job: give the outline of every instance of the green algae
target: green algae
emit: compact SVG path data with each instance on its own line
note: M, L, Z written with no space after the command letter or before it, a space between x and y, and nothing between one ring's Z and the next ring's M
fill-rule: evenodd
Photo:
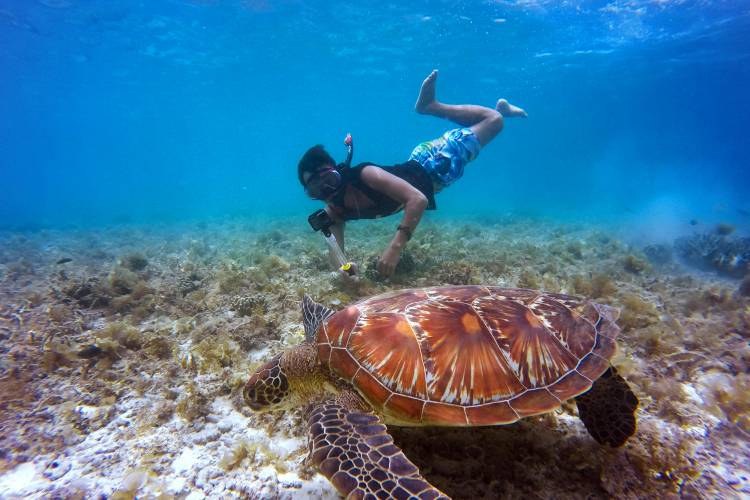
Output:
M223 336L219 337L207 337L202 340L192 348L191 352L196 360L196 368L199 373L203 373L218 372L225 368L234 366L240 359L241 352L238 346L230 339Z
M727 420L746 433L750 433L750 375L746 373L741 373L732 378L729 386L719 386L714 388L712 396L714 400Z
M178 399L174 408L175 413L189 422L199 419L205 418L210 412L211 399L207 393L203 391L193 382L188 382L183 393Z
M477 266L465 260L460 260L456 261L443 263L438 271L436 280L439 284L460 285L465 285L478 284L479 282Z
M541 281L540 277L538 273L529 269L525 269L521 271L518 279L517 286L521 288L538 289L541 285Z
M42 368L49 372L57 370L58 368L72 366L74 365L77 357L70 345L51 336L44 342L41 363Z
M620 302L623 306L618 323L625 331L637 328L641 328L656 324L659 320L659 314L656 308L653 304L642 299L639 295L632 293L627 293L621 297Z
M247 278L238 264L232 261L222 263L216 275L216 281L220 292L226 294L238 293L242 288L246 286L248 282Z
M570 285L575 294L598 299L609 298L613 296L618 290L612 279L606 274L595 273L591 276L577 275L572 278Z
M138 251L153 258L143 271L134 272L122 264L110 269L115 250L107 250L105 260L85 261L90 269L75 271L81 257L65 265L67 275L50 274L34 261L32 275L50 279L24 304L33 314L19 313L25 331L46 332L37 339L14 343L14 350L5 357L9 377L30 377L23 384L6 377L1 384L11 407L30 411L40 402L24 395L49 391L53 381L84 385L96 395L109 390L125 397L157 394L152 415L139 417L146 433L170 421L174 414L187 421L199 421L210 414L215 397L229 395L234 405L246 379L248 354L297 342L303 337L298 302L305 291L334 310L373 294L403 287L473 282L503 286L520 284L593 298L622 308L619 368L628 378L642 402L638 434L621 451L602 450L568 422L575 409L563 407L558 414L480 433L476 428L452 438L452 429L419 434L404 444L407 455L421 465L426 476L459 495L469 490L478 497L534 496L541 486L559 496L639 496L666 497L693 492L717 479L711 469L697 474L696 446L719 451L723 445L715 437L723 428L737 438L747 431L747 377L710 387L710 399L702 406L687 389L709 368L723 374L743 374L748 362L742 339L750 336L750 308L735 284L708 283L702 278L666 276L663 269L629 271L624 264L633 251L610 236L566 228L554 233L537 224L505 221L492 227L469 223L462 229L426 221L408 245L418 265L400 280L363 284L357 288L346 288L332 276L319 236L276 231L264 239L265 232L209 238L200 235L194 248L187 240L173 246L169 266L156 257L160 248L145 241ZM392 224L359 230L353 225L347 253L358 262L378 251L393 233ZM227 472L256 468L279 459L256 450L256 460L239 443L227 453ZM268 306L245 316L233 308L233 297L263 296ZM275 436L287 431L276 416L252 421ZM708 417L719 419L716 431L705 437L690 434ZM92 345L102 352L89 359L74 355ZM40 445L28 438L29 450L10 452L33 457ZM3 325L14 328L21 323L5 312ZM490 468L496 475L481 471L482 463L503 464ZM465 268L453 278L447 270L456 264ZM187 351L193 356L184 369L179 362ZM200 277L182 287L180 276ZM291 431L297 437L305 435L303 424ZM86 406L95 407L100 403L87 395ZM92 361L89 377L78 377ZM100 306L108 297L115 302L109 308ZM72 427L68 431L80 437L82 432ZM197 281L200 288L183 292ZM35 429L23 427L30 437Z
M242 440L233 446L231 450L223 455L218 464L223 470L228 472L240 467L244 464L248 465L252 464L260 466L272 465L278 473L284 473L289 471L283 459L273 452L266 446L262 443L252 443Z
M137 274L132 271L131 270L121 266L115 266L108 275L108 286L115 295L125 295L131 293L138 283L141 281Z
M138 329L128 324L117 321L109 324L101 330L96 333L97 345L110 347L111 349L112 344L107 344L107 341L111 341L124 348L132 350L140 350L144 342L144 337Z
M133 272L141 271L145 269L148 264L148 260L143 254L139 253L132 253L125 256L121 259L121 265L127 269Z
M244 295L236 296L231 299L231 308L239 314L243 316L259 316L261 317L267 313L269 309L268 301L265 295L261 294L253 294L249 295Z
M158 332L148 336L146 341L142 344L142 350L146 355L156 359L165 360L172 358L176 348L174 340L167 334L163 332Z
M291 264L281 257L275 254L272 254L261 257L259 264L260 269L264 272L266 276L271 277L285 273L291 269Z
M623 262L623 268L627 271L634 274L640 274L648 269L648 265L646 261L631 254L631 255L626 256Z

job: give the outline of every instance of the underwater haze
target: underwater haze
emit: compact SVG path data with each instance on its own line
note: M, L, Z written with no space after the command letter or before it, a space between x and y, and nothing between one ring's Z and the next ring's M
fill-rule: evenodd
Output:
M336 158L344 157L343 136L351 131L356 143L355 160L387 164L405 161L414 145L437 136L452 125L412 112L420 81L434 68L439 69L438 98L447 102L492 105L502 96L527 109L529 120L507 122L502 134L467 171L464 179L438 197L440 212L526 213L558 218L638 218L647 213L667 219L709 218L747 224L750 109L750 4L733 1L500 1L324 2L290 0L102 2L90 0L3 1L0 5L0 163L4 188L0 203L2 226L104 224L121 221L190 220L231 215L308 213L313 207L296 180L296 162L307 147L322 142Z

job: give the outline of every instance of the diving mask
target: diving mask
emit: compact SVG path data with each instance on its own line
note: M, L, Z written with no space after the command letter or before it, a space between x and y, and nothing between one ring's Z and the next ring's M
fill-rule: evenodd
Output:
M307 181L305 185L305 191L311 198L319 200L325 200L337 192L342 184L342 175L336 168L327 168L313 174Z

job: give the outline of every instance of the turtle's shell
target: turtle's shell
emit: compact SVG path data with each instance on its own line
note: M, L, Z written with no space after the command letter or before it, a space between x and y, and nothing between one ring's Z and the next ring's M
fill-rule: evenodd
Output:
M617 309L565 295L522 289L476 286L462 286L405 290L379 295L349 306L333 315L321 325L317 335L318 359L336 375L352 384L376 410L384 414L389 421L405 425L441 425L462 426L508 424L520 418L553 410L566 400L587 391L595 380L609 367L619 329L616 325Z

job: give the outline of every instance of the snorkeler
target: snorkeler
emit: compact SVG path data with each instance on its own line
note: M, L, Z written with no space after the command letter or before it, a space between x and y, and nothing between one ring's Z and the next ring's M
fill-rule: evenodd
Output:
M504 118L528 116L524 110L509 103L504 99L499 99L494 109L476 105L450 105L439 102L436 98L437 70L433 70L422 84L414 109L418 113L447 119L463 127L447 131L440 138L418 145L412 152L407 162L391 166L381 166L367 161L350 168L352 145L348 136L349 156L344 164L337 164L321 145L314 146L305 153L298 164L298 177L309 197L326 202L325 210L315 213L331 218L324 231L332 233L339 245L343 248L345 222L350 220L380 218L404 210L404 215L392 239L379 258L377 268L382 277L392 275L398 263L403 249L415 231L425 209L436 209L434 195L461 177L465 166L479 155L480 150L502 131ZM356 275L356 266L346 266L348 276ZM332 257L337 257L332 249Z

